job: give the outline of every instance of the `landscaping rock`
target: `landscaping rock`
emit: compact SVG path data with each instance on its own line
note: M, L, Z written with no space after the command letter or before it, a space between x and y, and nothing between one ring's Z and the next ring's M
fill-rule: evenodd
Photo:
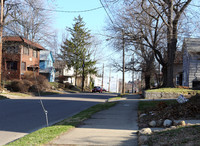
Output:
M163 120L161 119L156 122L156 123L158 127L162 126L163 122Z
M180 121L180 123L179 121L177 125L180 126L186 126L186 125L185 121Z
M170 127L172 124L172 120L166 119L163 124L164 127Z
M144 128L139 131L139 135L145 135L153 133L151 132L153 131L149 128Z
M172 126L169 128L173 129L176 129L176 126Z
M143 136L139 136L138 141L139 145L143 145L144 143L148 141L148 136L142 135Z
M139 118L141 118L147 115L144 113L140 115Z
M149 121L149 126L154 127L156 126L156 121L151 121L150 123Z

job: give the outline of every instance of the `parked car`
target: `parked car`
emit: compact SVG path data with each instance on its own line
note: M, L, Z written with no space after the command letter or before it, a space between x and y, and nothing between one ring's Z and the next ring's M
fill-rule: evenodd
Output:
M103 92L107 92L107 91L104 87L102 90Z
M92 92L97 92L102 93L102 88L99 86L95 86L92 90Z

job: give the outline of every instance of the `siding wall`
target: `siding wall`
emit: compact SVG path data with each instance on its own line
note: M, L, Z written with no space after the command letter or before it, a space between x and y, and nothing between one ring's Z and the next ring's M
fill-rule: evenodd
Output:
M200 56L196 54L191 54L193 55L190 55L189 61L190 59L189 74L189 87L192 88L192 84L193 80L198 79L200 79Z
M189 86L189 55L185 47L182 49L184 49L183 58L183 86Z

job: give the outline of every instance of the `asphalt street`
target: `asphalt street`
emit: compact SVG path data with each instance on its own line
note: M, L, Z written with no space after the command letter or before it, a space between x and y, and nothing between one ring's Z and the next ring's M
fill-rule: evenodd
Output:
M87 93L77 94L74 93L70 94L60 94L51 96L41 97L42 98L36 97L31 97L20 99L12 99L0 100L0 145L3 145L7 143L23 136L29 133L46 126L46 119L45 114L41 105L40 99L42 99L43 104L45 108L48 112L48 120L50 125L59 121L66 118L73 116L81 111L101 102L105 102L106 99L116 96L116 94L111 94Z

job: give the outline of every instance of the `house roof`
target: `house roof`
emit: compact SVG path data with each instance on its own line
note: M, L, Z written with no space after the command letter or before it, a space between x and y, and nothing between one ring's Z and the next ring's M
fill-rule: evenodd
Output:
M186 50L190 53L196 53L200 52L200 38L185 38L184 41L184 46L188 49Z
M47 50L43 50L41 51L40 52L40 60L48 60L48 56L50 55L52 59L53 63L54 61L54 59L52 55L51 51Z
M45 48L38 44L27 39L23 38L19 36L5 36L4 38L3 36L3 41L8 42L23 42L34 47L38 48L40 50L45 50Z

